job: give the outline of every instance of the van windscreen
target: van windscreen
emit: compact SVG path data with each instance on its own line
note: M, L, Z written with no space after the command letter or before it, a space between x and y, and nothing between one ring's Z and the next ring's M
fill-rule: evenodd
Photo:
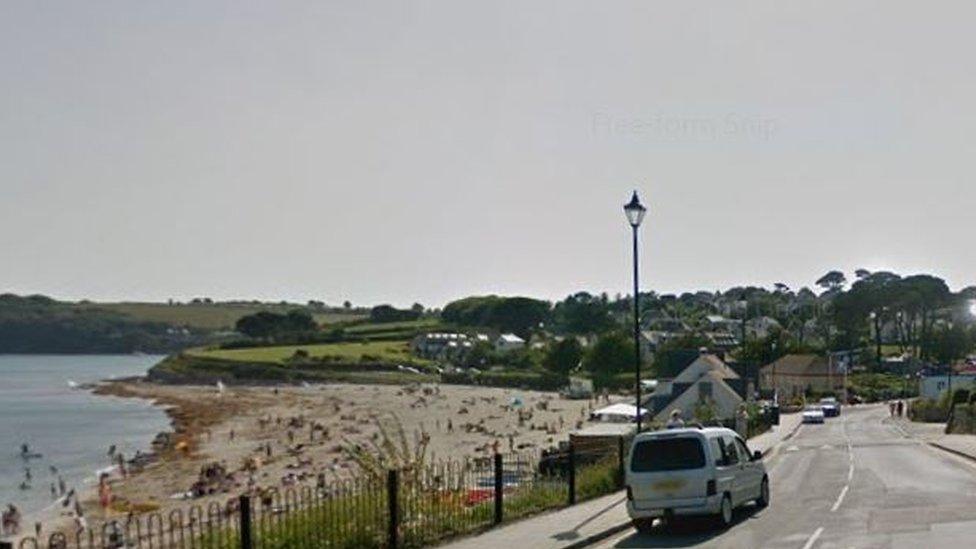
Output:
M699 437L680 437L639 441L634 448L631 466L631 470L638 473L698 469L705 466L705 458L703 449Z

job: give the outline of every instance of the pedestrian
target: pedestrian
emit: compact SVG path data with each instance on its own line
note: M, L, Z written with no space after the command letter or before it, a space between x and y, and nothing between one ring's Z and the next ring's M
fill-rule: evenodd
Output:
M899 400L897 403L897 415L899 418L903 416L904 405L903 401Z
M890 416L893 417L895 416L895 410L896 406L894 401L890 401L889 404L889 408Z
M682 418L680 409L674 409L670 414L666 426L667 429L672 429L684 427L685 423Z

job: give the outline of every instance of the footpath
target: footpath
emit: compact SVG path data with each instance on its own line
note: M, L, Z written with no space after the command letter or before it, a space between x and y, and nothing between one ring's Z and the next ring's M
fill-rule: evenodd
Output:
M976 435L970 434L945 434L946 423L916 423L904 418L889 418L884 421L889 421L907 437L914 438L936 448L976 462Z
M487 547L558 549L570 549L583 547L632 527L625 506L626 496L624 490L556 511L543 514L493 529L476 536L461 539L441 546L446 549L471 549ZM801 413L781 414L780 423L769 431L748 440L749 450L761 450L765 456L781 442L791 437L801 425Z

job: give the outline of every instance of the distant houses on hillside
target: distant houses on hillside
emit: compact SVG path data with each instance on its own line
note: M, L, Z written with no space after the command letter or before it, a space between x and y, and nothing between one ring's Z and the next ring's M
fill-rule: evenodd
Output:
M484 333L467 334L458 332L431 332L418 335L411 342L411 350L418 357L434 360L455 360L460 358L480 343L493 348L496 352L505 353L524 348L526 344L525 340L513 334L508 333L500 335L494 338Z

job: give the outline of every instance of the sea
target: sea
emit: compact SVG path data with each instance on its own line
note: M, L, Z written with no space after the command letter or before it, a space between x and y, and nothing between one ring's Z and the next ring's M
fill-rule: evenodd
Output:
M112 466L108 454L111 444L130 458L138 450L147 452L156 433L170 429L169 420L164 411L145 400L95 395L83 386L97 381L143 374L164 357L147 355L0 355L0 507L13 502L25 515L41 512L56 503L50 492L52 483L57 485L59 475L68 487L82 491L96 484L96 471ZM22 444L29 444L30 452L40 456L25 459L21 454ZM31 480L25 480L29 469Z

